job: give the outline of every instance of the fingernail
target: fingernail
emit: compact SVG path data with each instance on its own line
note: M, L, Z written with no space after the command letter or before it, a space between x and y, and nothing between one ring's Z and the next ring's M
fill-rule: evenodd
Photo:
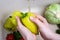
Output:
M30 19L34 19L31 15Z

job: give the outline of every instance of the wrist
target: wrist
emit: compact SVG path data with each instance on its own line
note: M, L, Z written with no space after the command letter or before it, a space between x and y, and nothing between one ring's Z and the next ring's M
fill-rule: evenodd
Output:
M51 36L48 38L46 39L51 40L60 40L60 35L57 34L52 32Z
M40 30L42 37L46 40L52 40L54 38L54 34L51 30L45 29L47 30L42 29L44 30Z
M55 33L53 33L52 40L60 40L60 35Z

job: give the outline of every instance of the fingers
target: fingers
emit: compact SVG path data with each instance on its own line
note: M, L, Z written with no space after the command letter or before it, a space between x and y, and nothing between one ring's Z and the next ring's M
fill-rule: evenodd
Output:
M25 37L26 35L26 37L30 34L31 34L30 30L29 30L25 27L23 26L25 25L22 25L20 20L19 17L16 17L17 23L18 23L18 27L17 28L19 32L20 32L23 37Z
M18 25L18 28L19 30L24 32L24 30L28 30L25 26L24 28L24 24L23 26L19 18L20 17L16 17Z
M45 18L40 15L35 14L35 15L38 19L44 23L48 22L47 21Z
M31 21L32 21L38 25L38 26L42 26L43 24L38 18L30 17Z

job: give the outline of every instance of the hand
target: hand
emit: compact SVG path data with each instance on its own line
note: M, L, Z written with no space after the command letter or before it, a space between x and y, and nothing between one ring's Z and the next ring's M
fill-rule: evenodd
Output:
M17 29L21 34L23 36L24 40L36 40L36 35L30 32L30 30L29 30L23 25L22 25L20 20L19 17L16 17L18 25Z
M36 23L39 29L41 35L44 39L45 40L60 40L60 35L54 33L50 30L49 25L46 19L41 16L36 14L35 16L37 17L30 17L30 20L35 23Z

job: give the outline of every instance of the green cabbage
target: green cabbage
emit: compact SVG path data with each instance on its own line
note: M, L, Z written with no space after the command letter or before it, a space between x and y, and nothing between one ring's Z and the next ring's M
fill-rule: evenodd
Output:
M49 23L56 24L60 24L60 4L53 4L49 5L46 9L45 13L45 17Z

